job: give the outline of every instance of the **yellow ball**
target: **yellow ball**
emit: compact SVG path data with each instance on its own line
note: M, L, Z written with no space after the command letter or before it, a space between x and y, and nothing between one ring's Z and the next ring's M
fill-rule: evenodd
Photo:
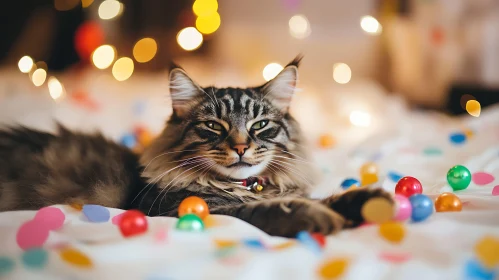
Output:
M360 170L360 174L361 176L367 174L378 174L379 170L377 165L375 163L371 162L368 162L361 166Z

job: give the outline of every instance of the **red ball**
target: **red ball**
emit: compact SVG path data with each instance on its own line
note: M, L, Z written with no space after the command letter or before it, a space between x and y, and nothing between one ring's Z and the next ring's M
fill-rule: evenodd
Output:
M407 197L407 198L415 194L421 194L423 190L422 186L420 182L420 181L413 177L407 176L402 178L397 182L395 189L395 193Z
M119 227L121 232L123 236L128 237L136 235L141 234L147 231L148 225L147 219L145 215L141 212L137 210L129 210L124 213L119 222Z

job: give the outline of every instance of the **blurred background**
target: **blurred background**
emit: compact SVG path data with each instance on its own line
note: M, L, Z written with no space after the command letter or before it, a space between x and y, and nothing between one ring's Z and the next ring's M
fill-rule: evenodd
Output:
M389 127L394 118L408 108L457 114L470 113L478 106L484 108L499 101L499 0L313 0L253 0L249 1L209 0L25 0L3 2L0 7L1 28L0 47L0 123L5 125L22 124L45 130L53 130L57 121L71 128L86 131L98 130L130 147L146 143L160 131L171 111L169 106L167 73L171 60L180 65L202 86L239 87L260 85L273 77L298 54L304 55L300 69L299 89L293 102L292 111L311 139L324 146L364 139L374 131Z

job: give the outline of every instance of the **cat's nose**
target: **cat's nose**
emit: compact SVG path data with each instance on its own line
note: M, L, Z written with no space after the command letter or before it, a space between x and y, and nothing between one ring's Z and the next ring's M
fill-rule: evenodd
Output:
M249 147L248 145L244 144L237 144L233 146L232 149L236 151L239 156L245 155L244 154Z

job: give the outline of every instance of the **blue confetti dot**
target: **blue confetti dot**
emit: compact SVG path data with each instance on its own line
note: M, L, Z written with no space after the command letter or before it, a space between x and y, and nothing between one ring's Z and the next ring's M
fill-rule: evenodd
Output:
M470 260L466 263L465 268L465 278L463 279L470 280L491 280L496 279L496 274L493 270L489 270L484 267L476 260Z
M246 246L251 248L264 249L265 247L263 243L260 240L256 239L247 239L242 241L242 243Z
M133 104L133 111L135 115L140 115L144 113L146 109L147 105L145 101L141 100L137 101Z
M340 186L344 189L347 189L354 185L359 186L360 186L360 182L357 180L353 178L347 178L342 182Z
M1 257L0 255L0 276L5 275L12 271L14 267L15 264L14 261L6 257Z
M392 181L397 182L404 176L396 172L392 171L389 171L387 175Z
M431 155L429 156L437 155L441 155L443 153L442 150L436 147L429 147L425 149L424 148L423 153L426 155Z
M466 140L466 135L463 133L452 133L449 138L451 142L451 143L456 144L463 144Z
M48 260L48 252L41 248L36 248L38 249L32 249L24 252L22 256L22 259L25 266L32 268L43 268L46 264Z
M120 141L121 144L129 148L134 148L137 144L137 139L135 135L133 134L128 133L124 135L123 135Z
M82 211L86 218L91 222L98 223L107 222L110 218L110 214L109 210L105 207L98 205L86 204L88 205L84 205Z
M306 231L302 231L298 233L296 237L299 242L305 246L310 249L315 253L321 253L321 248L320 246L314 238Z

